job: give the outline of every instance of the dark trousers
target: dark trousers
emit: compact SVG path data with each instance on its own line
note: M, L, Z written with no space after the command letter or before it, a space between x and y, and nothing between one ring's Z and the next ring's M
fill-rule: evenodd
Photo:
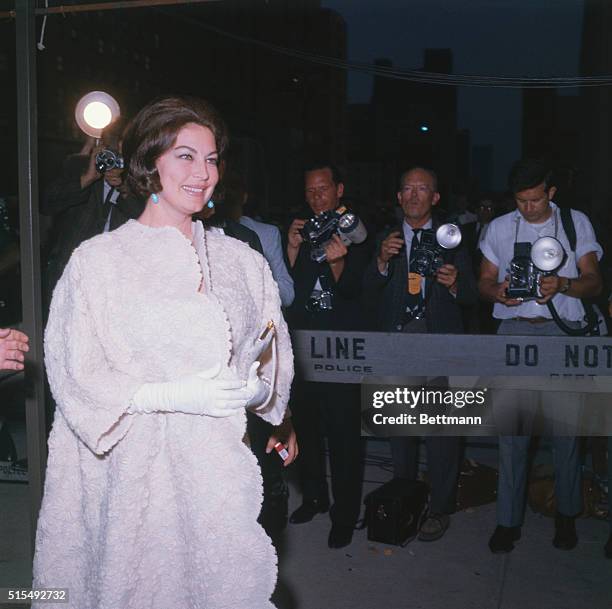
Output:
M268 440L274 429L272 425L257 415L247 411L247 431L249 438L251 449L257 458L262 473L264 492L264 497L279 495L287 493L287 486L283 476L283 470L282 461L277 452L273 450L267 455L265 451Z
M608 437L607 446L608 470L607 477L608 475L608 518L611 534L612 532L612 437Z
M329 497L326 475L325 450L324 437L327 436L330 461L331 485L333 503L330 513L333 523L354 526L360 515L363 471L363 444L361 436L359 385L295 381L292 390L291 411L300 451L296 464L302 489L304 501L325 500Z
M457 486L459 470L460 437L450 437L428 436L424 438L427 454L427 471L431 489L430 512L451 514L455 511ZM395 477L405 478L411 480L415 480L418 472L418 455L419 437L392 437L390 440Z

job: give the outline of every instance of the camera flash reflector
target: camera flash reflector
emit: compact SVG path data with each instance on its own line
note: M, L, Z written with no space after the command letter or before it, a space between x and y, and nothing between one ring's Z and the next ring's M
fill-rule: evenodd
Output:
M107 93L100 91L92 91L81 98L77 104L75 111L75 119L80 129L85 133L91 137L100 138L103 130L120 116L120 109L119 105L115 99Z
M445 249L453 249L461 244L462 237L461 232L458 226L451 223L440 225L436 232L436 239L440 246Z
M88 103L83 112L83 117L89 126L98 129L103 129L111 123L112 115L110 108L102 102L96 102Z
M531 259L534 265L542 271L547 272L556 271L562 264L565 257L565 252L561 243L553 237L548 236L537 239L533 244L531 250Z

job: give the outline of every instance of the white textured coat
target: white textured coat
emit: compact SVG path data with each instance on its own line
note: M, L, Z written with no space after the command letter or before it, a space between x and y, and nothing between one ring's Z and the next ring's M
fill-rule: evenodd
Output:
M261 475L255 458L244 442L245 412L223 419L178 413L127 414L131 397L142 383L174 380L221 364L235 367L244 379L253 358L253 346L269 319L276 323L278 361L274 397L260 416L276 425L283 419L293 373L293 361L288 332L280 312L278 292L265 259L235 239L205 232L199 223L194 223L194 246L175 228L150 228L132 220L120 228L87 241L75 251L55 291L45 338L46 365L57 408L49 443L49 457L43 504L39 518L34 566L34 585L38 588L69 588L70 603L40 606L47 609L270 609L276 578L276 556L270 540L256 521L262 501ZM269 380L272 364L269 352L260 370Z

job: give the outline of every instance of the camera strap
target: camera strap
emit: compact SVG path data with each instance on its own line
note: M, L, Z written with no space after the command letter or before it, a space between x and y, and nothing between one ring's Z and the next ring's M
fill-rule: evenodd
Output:
M522 216L519 212L516 219L515 234L515 244L518 243L518 238L520 225L522 218ZM554 223L554 232L553 236L556 240L558 233L558 219L557 215L553 209ZM575 230L574 233L574 245L571 250L574 251L575 245ZM563 214L562 216L562 223L565 230L565 224L563 220ZM544 236L539 233L538 232L538 237ZM569 239L569 234L565 231L568 236ZM572 230L573 228L573 220L572 223ZM571 246L571 240L570 243Z
M584 328L576 329L568 327L560 318L551 300L547 301L547 306L554 320L557 324L566 334L575 336L588 335L600 335L598 316L592 301L580 298L585 311L585 316L587 324ZM571 251L575 254L577 241L577 237L574 223L570 208L559 208L560 215L563 229L568 239Z

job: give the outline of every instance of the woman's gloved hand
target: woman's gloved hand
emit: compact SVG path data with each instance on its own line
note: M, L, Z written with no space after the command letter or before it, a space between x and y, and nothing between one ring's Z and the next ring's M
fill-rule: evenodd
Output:
M133 396L128 412L134 413L171 412L178 412L216 417L225 417L234 415L250 405L255 393L254 386L249 387L247 383L236 376L235 372L224 370L222 377L220 376L221 366L217 365L198 374L183 377L176 381L143 384Z
M246 384L246 388L252 393L247 403L247 408L255 408L262 405L267 401L271 391L270 386L265 381L261 379L257 373L260 363L259 361L255 361L250 367Z

